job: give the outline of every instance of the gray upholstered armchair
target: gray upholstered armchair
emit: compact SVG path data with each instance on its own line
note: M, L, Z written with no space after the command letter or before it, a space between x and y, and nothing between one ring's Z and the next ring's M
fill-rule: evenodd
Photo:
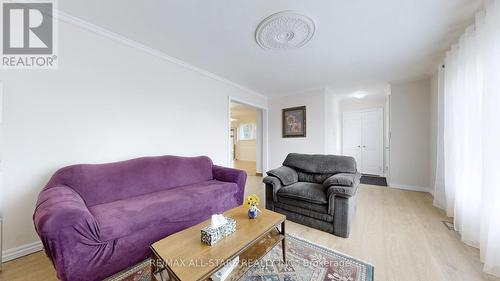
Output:
M356 193L360 180L361 175L357 170L354 158L345 156L325 155L311 155L290 153L286 158L282 167L268 171L267 176L263 180L266 185L266 208L286 215L289 220L321 230L329 232L341 237L348 237L351 223L356 209Z

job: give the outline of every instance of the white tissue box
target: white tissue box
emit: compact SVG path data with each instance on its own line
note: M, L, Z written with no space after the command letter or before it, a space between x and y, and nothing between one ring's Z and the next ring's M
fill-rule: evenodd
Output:
M219 241L223 239L236 231L236 222L235 220L231 218L227 218L227 222L224 224L218 227L213 228L215 227L208 226L202 229L201 232L201 241L211 246L216 244Z

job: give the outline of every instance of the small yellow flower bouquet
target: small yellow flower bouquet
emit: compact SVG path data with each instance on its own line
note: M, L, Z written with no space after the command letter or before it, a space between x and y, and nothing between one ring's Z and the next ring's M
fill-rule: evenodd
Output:
M260 198L255 194L254 194L247 197L247 206L249 206L248 214L249 218L254 219L258 216L258 213L261 212L257 207L258 206L260 202Z

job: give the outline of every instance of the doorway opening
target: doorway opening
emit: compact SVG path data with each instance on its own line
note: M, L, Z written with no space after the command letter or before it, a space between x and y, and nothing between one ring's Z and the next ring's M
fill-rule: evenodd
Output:
M263 166L263 110L259 108L233 100L230 100L230 157L232 167L246 171L248 176L262 176Z
M390 103L390 88L369 90L367 91L357 91L352 94L344 96L339 102L338 106L341 117L339 130L339 134L341 141L341 150L343 155L351 156L355 158L358 170L362 175L361 182L367 184L387 186L387 180L389 169L390 133L389 113Z

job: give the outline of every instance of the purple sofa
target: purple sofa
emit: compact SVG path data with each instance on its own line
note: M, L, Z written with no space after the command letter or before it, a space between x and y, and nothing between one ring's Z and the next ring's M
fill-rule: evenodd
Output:
M211 214L219 213L242 204L246 175L244 171L214 165L209 157L188 157L162 156L160 157L147 157L106 164L84 164L65 167L56 172L39 195L34 215L34 223L48 256L52 260L59 279L63 280L80 281L100 280L141 261L150 255L149 248L150 244L172 234L209 218Z

